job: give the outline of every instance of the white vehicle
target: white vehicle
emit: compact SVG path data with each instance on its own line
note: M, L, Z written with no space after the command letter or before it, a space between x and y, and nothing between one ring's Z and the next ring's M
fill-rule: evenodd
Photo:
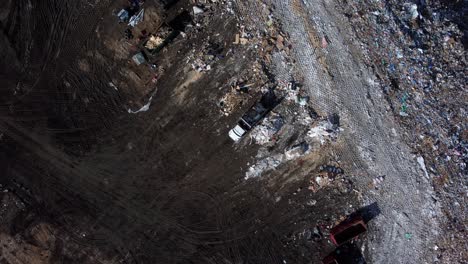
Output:
M236 125L234 128L229 131L229 136L232 140L236 142L240 140L247 132L247 131L243 129L240 125Z
M279 102L276 97L273 91L270 91L263 95L262 99L251 107L241 118L238 123L234 128L229 131L229 136L233 141L237 142L250 130L268 114Z

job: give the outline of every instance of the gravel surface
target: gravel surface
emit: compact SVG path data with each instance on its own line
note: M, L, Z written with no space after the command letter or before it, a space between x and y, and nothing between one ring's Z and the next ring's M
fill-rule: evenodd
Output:
M381 89L374 81L378 78L363 62L359 43L353 33L345 16L337 11L336 1L281 1L267 1L266 5L273 7L273 15L279 19L284 31L290 35L290 40L293 45L293 56L296 61L296 69L302 77L311 97L311 103L318 112L325 114L336 113L340 115L344 130L341 134L347 146L338 155L340 160L351 170L359 190L363 195L363 204L377 202L382 213L372 222L368 241L363 245L370 263L422 263L423 259L429 264L434 256L430 254L440 231L437 217L441 215L440 205L435 202L433 188L429 179L425 175L408 145L404 143L401 137L402 129L393 117ZM246 17L262 9L264 5L252 5L248 8L243 9ZM385 175L378 191L369 186L376 178Z

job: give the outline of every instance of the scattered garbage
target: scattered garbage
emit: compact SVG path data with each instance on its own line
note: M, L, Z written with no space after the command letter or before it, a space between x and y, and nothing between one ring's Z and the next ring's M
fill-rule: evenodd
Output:
M402 98L401 101L401 109L399 113L400 116L406 117L408 116L407 111L407 103L408 95L409 94L405 93Z
M201 8L197 6L193 6L193 11L195 16L196 15L204 13L204 10Z
M144 46L148 49L151 50L152 50L156 49L159 45L163 44L164 40L164 39L158 36L151 35L150 37Z
M299 84L297 82L293 81L292 81L288 83L287 87L289 90L293 90L294 91L298 89L299 88Z
M118 89L116 85L112 82L107 83L109 84L109 86L113 88L117 91L118 91Z
M319 118L319 115L318 114L313 108L309 107L308 110L309 117L312 119L314 119L314 120Z
M264 173L264 172L273 170L277 168L277 167L281 165L284 159L284 155L280 154L276 155L273 155L259 161L255 164L249 167L249 168L246 173L245 178L246 180L251 178L255 178L258 177Z
M420 156L418 158L417 156L417 161L421 168L424 173L425 176L428 180L429 178L429 174L428 174L424 160L424 158Z
M154 34L150 34L146 41L143 41L143 45L150 55L154 56L170 42L180 33L172 28L172 27L165 23L164 22Z
M234 44L238 45L236 44L246 45L248 43L248 39L243 37L240 37L240 34L236 34L235 37L235 41L232 43Z
M411 4L408 9L408 14L409 12L410 18L411 20L415 20L419 16L418 7L416 4Z
M325 172L327 173L329 177L334 177L340 174L342 174L344 173L343 169L340 168L335 166L329 165L327 165L323 166L323 165L319 167L319 171L321 172Z
M307 154L308 149L309 151L309 145L305 142L303 142L299 144L292 147L288 150L285 153L285 160L287 160L287 161L295 159L304 155Z
M337 130L340 125L340 118L338 114L336 113L334 113L328 116L328 122L332 125L331 130Z
M299 105L304 106L306 106L308 103L310 99L310 97L308 96L299 96L298 99Z
M132 27L134 27L143 20L144 16L144 9L141 9L137 14L130 17L128 25Z
M142 106L139 110L135 111L134 111L130 109L128 109L128 113L133 114L139 113L141 112L145 112L149 110L150 108L151 103L153 98L153 96L151 96L148 101L148 103Z
M382 176L379 176L373 179L373 185L375 189L379 189L381 184L382 184L385 179L385 175L380 175Z
M322 240L323 239L323 235L321 231L319 226L316 226L310 230L308 230L306 239L308 240L312 240L316 242L318 242Z
M322 48L325 49L328 47L328 42L326 38L324 37L322 37Z
M333 135L333 131L330 130L331 127L329 122L325 121L322 121L312 128L307 132L307 137L312 140L318 140L322 145L325 143L327 139L331 138Z
M193 50L193 56L192 68L198 72L202 72L211 70L213 64L217 61L223 58L222 53L224 51L223 46L215 42L206 42L201 48Z
M310 181L310 183L308 189L314 193L327 186L332 182L332 179L328 177L326 177L322 175L320 175L313 177Z
M375 67L379 73L378 84L384 93L385 98L389 105L389 114L393 114L407 132L406 140L415 153L419 153L416 161L425 178L433 182L442 208L452 208L456 202L463 204L466 197L455 194L466 193L466 169L468 148L467 139L462 136L462 131L466 131L466 89L458 89L466 86L467 45L466 22L466 12L462 11L463 1L414 1L405 3L395 0L387 0L383 6L381 1L371 1L365 0L360 2L348 1L344 13L353 14L349 19L355 25L357 38L364 40L360 43L367 67ZM460 262L459 252L464 252L464 238L457 238L457 221L453 219L463 219L466 213L462 210L448 209L446 213L449 220L441 222L441 226L445 231L445 236L453 238L453 248L444 252L438 262L449 263ZM380 188L385 178L378 177L371 182L375 188Z
M261 124L257 126L251 131L250 136L254 139L256 143L262 145L267 143L271 141L272 140L274 135L279 132L282 127L284 123L284 122L283 118L279 114L272 112L268 117L263 120Z
M142 52L140 52L138 53L133 56L132 55L132 60L138 65L139 65L146 62L146 60Z
M119 19L119 22L124 22L128 21L129 17L129 12L127 10L123 9L121 9L118 13L117 15Z

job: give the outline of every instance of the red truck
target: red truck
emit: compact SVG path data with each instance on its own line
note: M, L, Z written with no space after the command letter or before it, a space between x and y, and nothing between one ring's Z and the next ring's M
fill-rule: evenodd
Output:
M330 238L335 245L339 246L357 237L361 234L367 232L367 227L362 217L360 216L356 216L351 219L347 221L345 221L334 227L330 231Z
M353 239L366 232L367 231L367 227L362 217L358 215L348 220L341 223L330 230L330 238L333 243L337 246L341 246ZM329 255L322 260L322 264L341 264L340 257L336 250Z

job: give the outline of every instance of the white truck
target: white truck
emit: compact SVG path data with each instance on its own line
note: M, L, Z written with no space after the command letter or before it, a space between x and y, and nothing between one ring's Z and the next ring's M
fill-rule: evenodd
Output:
M229 131L229 136L233 141L237 142L250 130L257 124L280 102L272 90L270 90L262 96L261 100L253 105L240 119L235 127Z

